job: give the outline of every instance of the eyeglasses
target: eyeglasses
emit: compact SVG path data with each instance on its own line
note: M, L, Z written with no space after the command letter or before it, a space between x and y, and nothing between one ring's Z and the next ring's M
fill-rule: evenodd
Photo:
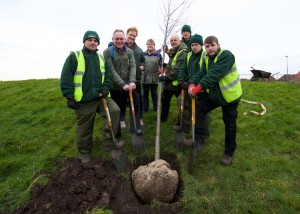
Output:
M125 39L123 38L114 38L114 40L116 40L119 41L117 40L123 41Z

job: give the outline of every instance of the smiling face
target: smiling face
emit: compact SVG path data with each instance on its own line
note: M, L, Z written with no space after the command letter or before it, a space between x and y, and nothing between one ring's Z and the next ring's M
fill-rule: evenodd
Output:
M123 32L119 31L116 31L113 35L113 42L114 44L117 48L122 49L124 45L125 41L125 37Z
M96 51L99 44L97 40L94 38L89 38L84 41L84 46L92 52Z
M180 46L181 42L179 37L177 35L173 35L172 37L171 35L170 41L172 48L176 49Z
M155 44L151 41L147 41L147 45L146 43L147 48L147 52L149 53L153 53L155 50Z
M133 45L135 42L137 36L137 32L135 31L131 31L133 30L129 31L126 35L126 41L129 45Z

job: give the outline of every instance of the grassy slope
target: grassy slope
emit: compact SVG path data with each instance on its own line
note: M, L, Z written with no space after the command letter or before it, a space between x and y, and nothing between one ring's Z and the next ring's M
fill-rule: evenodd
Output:
M212 112L211 136L205 150L197 155L195 174L191 176L187 171L187 160L189 153L188 149L178 154L178 158L182 163L183 170L182 175L184 182L185 190L182 202L190 213L290 213L300 212L300 171L299 166L300 144L300 110L299 101L300 85L277 82L243 82L244 99L262 102L267 107L267 113L263 116L257 116L252 114L242 115L244 111L254 110L261 111L260 107L244 103L240 103L239 110L237 142L238 146L232 167L223 167L218 163L223 151L224 129L220 108ZM0 126L0 212L11 211L28 200L30 187L38 180L31 177L40 170L52 170L57 160L78 155L75 144L75 116L73 112L65 107L65 99L61 96L58 79L48 79L46 80L36 80L5 82L0 82L0 107L1 111ZM170 128L178 116L174 98L168 122L161 124L161 152L175 153L174 145L175 135ZM156 113L150 111L143 116L146 124L145 137L147 149L146 155L154 158L155 130ZM100 144L101 138L101 132L94 132L95 144L93 152L95 156L100 155L107 159L111 158L108 154L102 153ZM126 132L123 137L127 140L126 153L133 161L135 157L131 152L130 143L130 135ZM102 122L98 116L95 130L101 130Z

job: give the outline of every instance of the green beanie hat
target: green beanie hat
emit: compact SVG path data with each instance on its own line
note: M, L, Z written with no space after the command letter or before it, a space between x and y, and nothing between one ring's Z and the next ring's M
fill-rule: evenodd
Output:
M191 33L191 27L188 25L184 25L181 30L181 32L186 31Z
M100 39L98 34L96 33L98 32L93 31L89 31L91 30L87 31L84 35L83 40L83 44L85 41L86 40L90 38L95 38L98 42L100 45Z
M191 45L193 43L197 43L203 46L203 39L201 35L197 34L196 34L192 36L190 41Z

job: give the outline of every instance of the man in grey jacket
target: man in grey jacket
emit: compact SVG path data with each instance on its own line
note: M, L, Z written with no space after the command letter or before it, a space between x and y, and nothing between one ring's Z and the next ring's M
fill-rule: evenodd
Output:
M110 91L112 99L116 102L122 111L122 109L126 111L126 106L129 95L129 91L132 91L133 98L136 115L137 128L139 129L140 125L140 115L139 96L136 90L136 66L133 51L125 46L125 35L124 30L116 29L113 34L113 45L108 48L104 50L103 54L106 61L112 72L114 81L111 91ZM130 114L130 132L135 132L134 128L132 114ZM120 120L118 129L117 138L121 136ZM120 118L121 121L123 118Z

